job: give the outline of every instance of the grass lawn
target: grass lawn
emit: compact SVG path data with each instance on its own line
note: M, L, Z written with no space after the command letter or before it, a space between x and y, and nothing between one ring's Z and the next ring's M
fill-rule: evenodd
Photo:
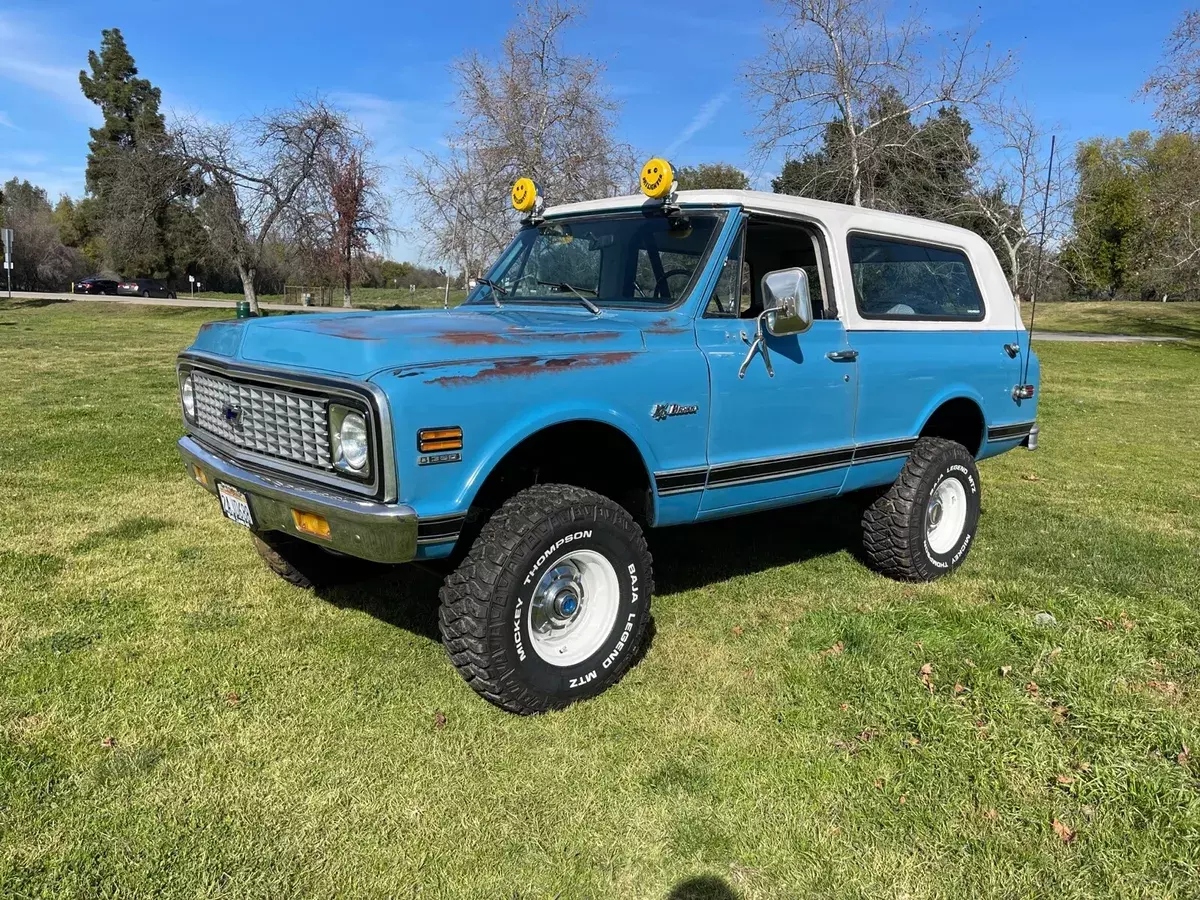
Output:
M1102 302L1046 302L1038 304L1034 330L1145 335L1179 337L1200 342L1200 303L1165 303L1121 301ZM1025 303L1021 309L1027 326L1030 318L1030 305Z
M0 896L603 898L987 897L1196 897L1200 880L1200 346L1043 344L1042 449L983 463L984 511L980 537L962 571L934 585L900 585L868 572L856 557L853 512L846 502L651 535L656 559L655 638L643 662L602 698L536 719L512 718L476 698L451 667L435 637L435 581L415 570L384 571L362 586L316 595L291 588L261 565L245 532L222 520L215 501L186 478L173 445L180 431L172 357L217 310L0 302Z

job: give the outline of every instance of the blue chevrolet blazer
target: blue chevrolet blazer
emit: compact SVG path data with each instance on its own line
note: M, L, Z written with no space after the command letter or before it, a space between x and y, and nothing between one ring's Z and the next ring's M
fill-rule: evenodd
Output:
M647 632L653 577L644 529L706 521L868 489L862 523L864 558L883 574L910 581L935 579L962 565L976 536L980 511L979 460L1036 442L1037 361L998 259L979 235L945 224L783 195L736 191L650 192L544 209L514 195L514 205L528 213L508 246L457 309L278 316L206 324L177 362L186 435L178 442L190 476L218 498L225 516L249 529L259 553L279 575L304 588L339 577L354 557L385 563L437 561L448 571L440 595L440 629L450 658L473 689L505 710L533 714L594 695L616 682L632 663Z

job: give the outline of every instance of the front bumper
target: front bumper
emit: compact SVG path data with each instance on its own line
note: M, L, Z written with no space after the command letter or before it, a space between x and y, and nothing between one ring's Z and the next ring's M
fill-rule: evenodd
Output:
M258 530L283 532L330 550L381 563L409 562L416 556L418 524L417 514L411 507L333 494L314 487L301 486L241 467L213 453L191 437L184 436L177 444L192 478L215 495L218 481L228 484L245 493ZM292 513L293 509L322 516L329 524L330 538L326 540L297 530Z

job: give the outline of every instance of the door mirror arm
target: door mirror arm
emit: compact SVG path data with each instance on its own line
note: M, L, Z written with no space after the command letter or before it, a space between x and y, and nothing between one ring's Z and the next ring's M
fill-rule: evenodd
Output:
M767 316L781 311L783 307L773 307L764 310L756 318L756 334L740 367L738 373L739 379L743 379L748 368L756 352L761 352L769 377L774 377L774 372L765 338L766 332L764 326Z

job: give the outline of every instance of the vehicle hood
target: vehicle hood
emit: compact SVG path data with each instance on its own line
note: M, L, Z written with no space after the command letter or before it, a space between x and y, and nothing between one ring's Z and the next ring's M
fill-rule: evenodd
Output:
M211 323L203 328L192 349L234 357L246 362L348 376L364 377L388 368L520 357L550 357L583 353L631 352L645 348L640 326L632 314L606 311L599 317L585 310L562 309L536 310L509 307L290 315Z

